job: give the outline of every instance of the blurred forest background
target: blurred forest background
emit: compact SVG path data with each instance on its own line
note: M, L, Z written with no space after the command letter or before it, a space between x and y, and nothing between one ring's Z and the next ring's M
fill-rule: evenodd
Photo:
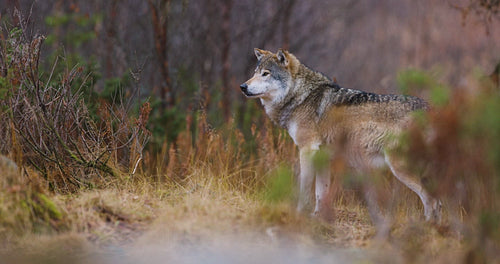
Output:
M392 178L381 183L380 190L393 198L388 204L395 218L393 246L400 250L407 263L427 263L442 251L466 263L484 263L499 259L500 237L500 0L379 0L375 1L355 0L273 0L107 0L0 0L0 239L1 248L12 248L26 234L64 234L74 232L97 244L117 240L131 240L154 220L161 222L158 226L179 235L181 242L189 234L211 237L213 229L227 233L227 226L250 226L253 231L278 226L285 233L309 234L317 240L339 246L359 246L373 235L368 215L352 190L356 188L341 162L333 161L331 167L338 172L333 180L336 220L330 227L295 215L294 173L297 169L297 149L286 133L272 125L256 100L247 100L238 87L252 75L256 63L253 48L276 50L283 47L296 55L302 63L335 79L341 86L379 93L408 93L428 100L435 111L419 115L420 122L401 138L401 154L409 157L411 167L420 173L433 194L440 197L447 209L444 225L435 229L412 221L423 215L417 197ZM423 140L429 126L436 134L434 141Z
M350 0L328 1L266 0L248 1L221 0L211 1L168 0L132 1L40 1L2 0L1 20L13 24L25 23L30 35L42 34L47 37L41 54L44 68L49 70L57 56L62 56L68 66L84 66L91 73L90 88L98 97L108 97L118 90L131 93L136 81L142 99L149 97L153 108L151 127L155 136L166 135L171 142L177 135L187 112L204 107L209 109L209 123L218 126L233 116L241 126L247 113L254 115L254 103L244 99L238 86L251 75L256 63L253 53L254 47L275 51L279 48L287 48L310 67L337 79L340 85L380 93L398 93L398 74L403 70L410 68L433 72L451 86L468 86L468 78L473 72L490 73L500 60L500 29L497 16L498 6L494 1L469 1L464 0L442 1L398 1L390 0L372 1ZM15 9L21 10L23 22L14 14Z

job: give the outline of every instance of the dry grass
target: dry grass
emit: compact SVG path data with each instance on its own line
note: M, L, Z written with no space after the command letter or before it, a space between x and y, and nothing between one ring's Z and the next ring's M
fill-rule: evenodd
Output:
M442 236L432 226L424 225L420 220L421 208L407 210L404 203L396 210L397 218L391 242L382 245L371 239L375 232L363 202L357 199L353 192L346 189L335 203L336 219L330 224L296 213L294 197L290 196L278 201L264 200L262 193L266 191L265 185L253 186L253 190L243 191L232 183L232 174L222 174L210 169L210 164L198 165L180 182L155 183L142 176L135 175L135 179L125 179L105 189L84 191L77 194L47 194L63 215L64 229L57 231L42 231L26 230L20 234L12 235L10 240L4 243L3 253L10 255L21 251L24 257L48 259L51 254L56 254L58 261L77 260L88 263L91 256L106 259L110 249L117 248L136 258L147 259L160 252L172 260L178 259L179 252L189 246L201 247L215 254L220 250L229 250L236 245L244 245L249 250L263 251L291 245L312 250L323 248L330 250L364 248L362 256L372 260L389 256L399 259L415 259L419 262L434 258L452 250L460 252L462 246L460 240L452 236ZM425 253L423 258L418 258L413 255L415 247ZM56 253L61 247L68 251L62 254ZM272 251L271 255L283 253ZM352 255L360 257L358 253Z

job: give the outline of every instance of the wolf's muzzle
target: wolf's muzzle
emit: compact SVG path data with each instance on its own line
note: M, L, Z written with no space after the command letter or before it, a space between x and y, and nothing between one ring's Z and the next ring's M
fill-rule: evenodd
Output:
M243 93L247 94L248 92L248 85L245 83L244 83L240 85L240 87Z
M247 83L243 83L240 85L241 91L243 91L245 94L247 91L248 87Z
M240 87L243 93L244 93L246 97L250 98L257 97L262 95L262 93L254 94L248 91L248 85L245 83L244 83L240 85Z

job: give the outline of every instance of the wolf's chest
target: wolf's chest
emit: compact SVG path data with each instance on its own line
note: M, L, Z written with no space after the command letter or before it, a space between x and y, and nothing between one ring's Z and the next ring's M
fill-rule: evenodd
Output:
M287 126L287 130L290 136L296 145L300 148L306 147L311 150L317 150L322 145L322 141L320 137L319 137L314 129L310 129L313 127L305 127L301 124L293 120L289 121Z
M294 121L290 121L288 125L288 132L290 136L293 140L296 145L298 144L298 140L297 136L298 132L298 126L296 122Z

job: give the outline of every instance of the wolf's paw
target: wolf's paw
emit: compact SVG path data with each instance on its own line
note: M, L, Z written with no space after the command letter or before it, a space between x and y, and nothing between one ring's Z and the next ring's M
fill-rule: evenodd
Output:
M325 210L319 211L321 210L315 210L312 214L311 212L311 217L328 223L332 223L335 219L334 215L333 210Z

